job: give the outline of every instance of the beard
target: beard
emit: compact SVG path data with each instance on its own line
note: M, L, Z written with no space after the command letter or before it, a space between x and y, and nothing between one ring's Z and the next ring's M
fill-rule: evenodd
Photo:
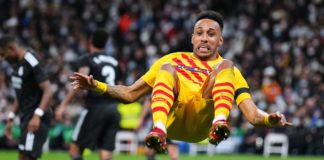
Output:
M17 63L19 61L17 59L13 58L7 58L6 60L9 64L13 65Z

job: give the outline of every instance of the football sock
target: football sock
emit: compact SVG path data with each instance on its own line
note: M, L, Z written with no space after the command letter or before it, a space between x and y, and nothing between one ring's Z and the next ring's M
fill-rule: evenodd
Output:
M165 128L169 111L173 104L174 100L174 94L173 89L175 84L173 75L169 72L165 70L160 70L157 77L156 76L155 84L153 88L152 97L152 108L153 120L154 126L159 128L165 132L166 134L166 128Z
M227 120L228 117L233 103L234 97L234 90L235 92L234 83L234 72L232 68L226 68L228 69L224 69L217 74L215 79L215 83L212 90L212 95L214 102L214 118L213 123L219 120Z

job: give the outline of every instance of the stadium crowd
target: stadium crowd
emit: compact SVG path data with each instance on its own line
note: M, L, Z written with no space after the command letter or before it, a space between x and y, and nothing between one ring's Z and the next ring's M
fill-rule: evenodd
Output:
M87 53L88 49L87 38L96 27L103 27L112 35L106 47L107 54L117 56L124 74L124 83L131 84L146 72L155 59L174 51L191 51L190 39L195 17L201 10L210 9L217 10L223 14L225 22L223 34L225 43L221 48L221 56L233 60L248 81L253 98L261 109L269 111L279 111L285 114L289 121L293 123L293 127L276 129L268 128L254 128L245 120L237 107L233 107L230 121L234 132L232 136L238 136L242 138L240 152L260 152L262 147L258 146L257 139L264 136L269 132L274 130L288 134L290 141L289 151L293 154L324 154L324 48L324 13L323 0L220 0L216 1L208 0L169 0L165 1L133 0L114 1L96 0L59 0L45 1L19 0L10 1L0 0L0 35L5 34L14 35L25 44L36 50L49 71L55 94L52 104L54 109L65 96L69 87L68 77L74 70L74 62L80 56ZM13 101L14 93L12 88L8 85L10 68L6 62L0 60L0 120L3 126L7 116L8 108ZM77 107L70 107L69 113L64 124L59 124L53 120L53 129L50 133L54 139L51 145L53 149L62 148L62 141L69 143L68 135L75 122L73 118L78 112ZM14 145L5 141L4 135L0 133L0 148L7 148ZM62 130L67 130L66 134L60 134Z

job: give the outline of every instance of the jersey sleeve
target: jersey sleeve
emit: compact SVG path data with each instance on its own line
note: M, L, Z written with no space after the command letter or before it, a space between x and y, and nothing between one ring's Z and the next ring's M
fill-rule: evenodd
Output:
M234 98L236 102L237 106L238 105L245 99L251 99L250 90L249 92L249 87L245 79L242 75L240 71L235 67L234 69L235 79L234 85L235 87L235 93Z
M48 80L49 76L48 78L48 73L46 72L45 67L42 63L41 63L37 64L38 65L32 67L33 72L32 70L32 72L34 76L37 83L40 83L45 81Z
M155 62L153 64L150 68L141 78L143 80L149 85L152 87L153 87L153 84L154 86L156 76L160 68L163 63L167 62L167 60L169 56L165 56L159 59Z

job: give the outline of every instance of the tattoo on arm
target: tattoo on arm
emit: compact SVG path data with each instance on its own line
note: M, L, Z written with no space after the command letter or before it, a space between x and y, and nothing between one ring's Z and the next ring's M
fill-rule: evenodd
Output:
M145 83L144 85L140 85L124 86L123 85L109 86L106 94L111 97L116 99L124 103L131 103L135 101L150 91L151 91L151 87Z
M113 98L115 98L119 100L124 102L125 101L130 101L130 97L127 95L125 91L129 90L126 88L128 88L127 86L117 85L115 86L109 86L107 92L107 94Z

